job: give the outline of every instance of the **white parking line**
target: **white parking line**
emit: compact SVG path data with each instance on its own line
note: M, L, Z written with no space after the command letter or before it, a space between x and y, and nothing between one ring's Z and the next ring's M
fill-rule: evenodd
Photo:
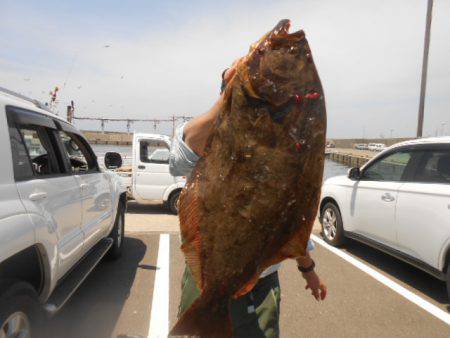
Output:
M364 272L410 301L449 325L450 325L450 314L444 311L403 287L387 277L341 250L334 247L328 244L316 235L311 235L311 239L318 244L322 246L340 257Z
M168 336L169 326L169 266L170 244L170 234L161 234L160 236L157 263L157 268L155 278L151 311L150 322L148 336L150 338L165 338Z

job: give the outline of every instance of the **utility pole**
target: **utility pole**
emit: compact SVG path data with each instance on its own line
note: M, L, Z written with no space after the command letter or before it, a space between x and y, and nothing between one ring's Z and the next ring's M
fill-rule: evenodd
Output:
M101 124L101 128L103 134L105 131L105 122L106 120L102 118L101 120L100 118Z
M126 124L127 130L128 135L130 132L131 122L132 121L128 119L127 122L127 126Z
M174 114L172 117L172 137L174 137L175 133L175 123L176 119Z
M72 122L74 115L74 103L72 99L71 104L72 105L67 106L67 120L69 123L73 123Z
M427 8L426 25L424 41L423 60L422 67L421 86L419 107L418 118L417 134L417 138L421 138L423 133L424 114L425 102L426 88L428 65L428 61L430 40L430 36L432 17L433 0L427 0L428 2Z

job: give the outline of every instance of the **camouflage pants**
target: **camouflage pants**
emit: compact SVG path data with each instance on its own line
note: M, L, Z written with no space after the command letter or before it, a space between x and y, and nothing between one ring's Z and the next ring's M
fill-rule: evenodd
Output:
M231 317L233 329L233 336L237 338L258 338L262 337L273 338L279 338L280 293L280 287L277 272L259 280L254 289L249 293L231 302ZM182 281L182 292L178 315L179 317L193 303L200 293L190 272L189 268L186 267Z

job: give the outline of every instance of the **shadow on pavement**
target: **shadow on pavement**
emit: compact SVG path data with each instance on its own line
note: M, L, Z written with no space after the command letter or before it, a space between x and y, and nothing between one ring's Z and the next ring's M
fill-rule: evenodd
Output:
M378 250L366 245L353 240L348 240L344 248L349 253L361 259L383 271L415 289L441 304L448 304L448 301L445 282L443 282L420 270L404 262ZM449 311L449 306L445 308Z
M166 206L162 204L153 204L147 205L137 204L137 203L133 201L129 201L127 205L127 213L132 214L163 214L172 215Z
M49 329L46 338L79 338L83 337L102 338L110 338L125 302L129 296L137 271L147 249L146 245L140 239L125 237L123 256L117 261L105 260L98 265L65 306L54 318L50 319L48 325Z

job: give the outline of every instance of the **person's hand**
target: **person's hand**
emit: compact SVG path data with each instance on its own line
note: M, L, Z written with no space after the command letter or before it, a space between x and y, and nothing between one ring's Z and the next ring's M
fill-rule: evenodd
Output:
M321 281L319 277L314 270L306 273L302 273L303 278L305 279L307 284L306 283L305 289L310 289L312 294L316 299L317 301L325 299L327 294L327 288L325 284Z
M224 72L223 76L223 80L227 83L231 80L236 72L236 69L238 64L241 59L242 58L235 60L229 68Z

